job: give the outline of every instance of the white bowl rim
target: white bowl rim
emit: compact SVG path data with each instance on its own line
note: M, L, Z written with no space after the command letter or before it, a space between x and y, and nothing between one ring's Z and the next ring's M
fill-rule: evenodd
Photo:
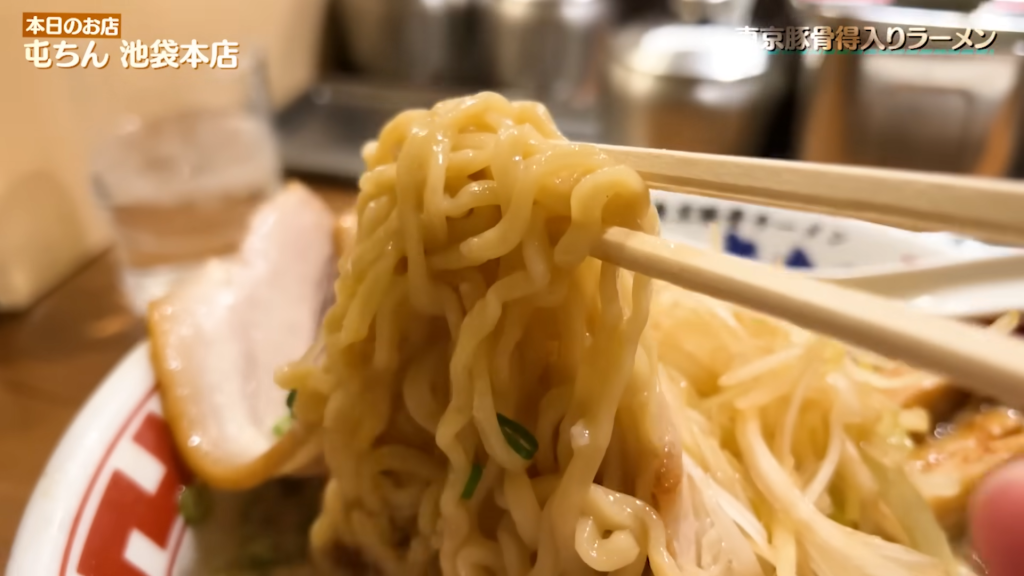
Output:
M142 340L130 349L100 383L66 429L37 482L18 526L6 572L7 576L39 576L63 574L72 537L79 520L80 509L92 488L95 473L127 426L133 414L156 394L155 377L151 366L148 340Z

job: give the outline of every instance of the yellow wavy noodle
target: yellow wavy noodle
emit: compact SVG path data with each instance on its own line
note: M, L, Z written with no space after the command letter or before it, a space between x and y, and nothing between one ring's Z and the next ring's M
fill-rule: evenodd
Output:
M337 302L324 320L324 353L316 370L290 370L282 385L298 389L296 412L305 425L322 427L330 478L321 514L311 531L316 554L327 563L338 546L353 548L385 575L428 574L439 565L443 574L586 574L595 545L606 568L644 564L650 543L658 515L635 499L597 504L592 490L612 439L617 410L627 388L654 388L652 370L635 366L639 341L647 321L651 282L588 258L590 247L605 225L619 225L657 235L657 219L644 183L636 173L611 161L594 147L566 143L543 107L486 93L398 115L363 152L367 169L360 181L357 242L336 286ZM536 456L528 461L510 447L499 425L499 413L531 429L540 442ZM604 473L618 489L634 488L623 476L631 448L617 445L613 469ZM472 498L461 497L475 464L484 470ZM614 524L614 536L600 538Z

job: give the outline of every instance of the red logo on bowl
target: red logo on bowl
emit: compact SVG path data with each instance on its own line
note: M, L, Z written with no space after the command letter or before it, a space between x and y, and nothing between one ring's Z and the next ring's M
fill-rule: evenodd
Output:
M172 573L175 558L185 530L177 508L178 493L192 478L177 456L170 431L163 417L158 395L154 390L148 394L134 411L111 444L93 475L76 515L62 563L61 576L164 576Z

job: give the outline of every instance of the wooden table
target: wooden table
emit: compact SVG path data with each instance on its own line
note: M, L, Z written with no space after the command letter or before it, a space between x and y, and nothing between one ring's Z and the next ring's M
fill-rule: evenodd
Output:
M115 258L108 251L92 261L26 312L15 315L0 315L0 566L5 569L20 518L37 479L61 436L78 410L111 368L145 333L143 323L131 313L119 291ZM320 183L313 186L336 211L351 205L354 199L351 189Z

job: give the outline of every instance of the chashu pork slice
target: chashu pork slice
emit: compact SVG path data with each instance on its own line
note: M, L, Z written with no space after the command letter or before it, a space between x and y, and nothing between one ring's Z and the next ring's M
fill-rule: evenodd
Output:
M216 488L244 489L320 458L313 436L292 429L279 438L274 426L288 416L287 392L274 383L275 368L302 356L315 339L324 312L331 299L339 241L345 237L330 209L320 198L300 184L291 181L284 191L260 206L254 214L237 257L214 261L181 282L165 297L151 305L148 317L153 359L167 417L180 453L199 478Z
M942 525L948 532L959 533L964 529L970 495L983 477L1008 461L1024 454L1024 418L1019 411L999 406L966 409L952 422L938 428L935 435L917 447L912 454L908 475L928 502Z

